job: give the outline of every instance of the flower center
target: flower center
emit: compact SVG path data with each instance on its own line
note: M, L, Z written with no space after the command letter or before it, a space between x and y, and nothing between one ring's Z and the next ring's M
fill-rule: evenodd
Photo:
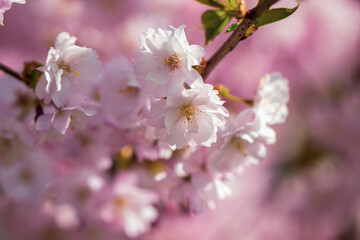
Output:
M58 66L61 70L62 69L67 73L72 73L78 76L80 76L80 73L78 72L76 72L73 70L71 68L68 64L63 63L59 63Z
M32 182L32 181L34 178L33 174L30 170L26 169L23 169L19 174L19 176L20 180L24 183L28 183Z
M128 86L124 88L118 90L119 94L126 94L124 93L131 94L137 94L139 90L139 88L138 87Z
M115 210L120 212L127 204L128 206L128 200L124 197L116 197L114 200L114 202Z
M246 154L245 149L247 142L242 139L243 138L237 137L235 137L235 136L231 138L230 143L234 145L238 151L242 153L245 158L247 156L247 152Z
M192 122L196 116L197 114L197 110L194 106L190 105L186 105L181 107L181 115L185 117L188 120L186 121Z
M165 67L166 67L172 71L176 70L180 68L180 60L178 54L175 53L169 56L169 57L164 59L164 61Z

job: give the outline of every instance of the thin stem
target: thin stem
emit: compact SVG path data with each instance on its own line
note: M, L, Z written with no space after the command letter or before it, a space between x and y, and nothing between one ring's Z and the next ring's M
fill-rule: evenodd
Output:
M25 81L24 80L20 75L20 74L15 71L11 69L5 65L1 63L0 64L0 71L1 69L4 73L8 74L21 81Z
M268 9L279 0L262 0L257 6L248 12L243 20L240 24L235 30L229 38L218 50L207 62L207 64L201 74L204 80L205 80L212 71L225 56L234 49L244 36L247 30L254 24L256 20L262 13Z

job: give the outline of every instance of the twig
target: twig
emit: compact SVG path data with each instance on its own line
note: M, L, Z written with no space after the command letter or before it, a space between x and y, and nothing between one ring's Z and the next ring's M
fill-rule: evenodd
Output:
M254 24L256 20L262 13L268 9L279 0L264 0L246 14L243 20L240 24L235 30L229 38L219 49L207 62L206 66L203 70L201 74L204 80L206 79L211 72L224 57L236 47L239 42L244 36L247 30Z
M19 80L23 82L24 80L20 75L20 74L15 71L11 69L5 65L1 63L0 64L0 70L1 70L5 73L10 75Z

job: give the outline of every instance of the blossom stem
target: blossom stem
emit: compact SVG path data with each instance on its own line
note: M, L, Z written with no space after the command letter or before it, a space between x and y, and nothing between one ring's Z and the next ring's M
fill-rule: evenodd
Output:
M10 68L5 65L1 63L0 64L0 70L1 70L5 73L12 76L18 80L22 81L22 82L24 81L20 74Z
M250 106L253 106L254 104L254 100L252 99L243 99L232 95L228 95L226 96L222 96L225 98L229 100L237 102L246 104Z
M234 49L237 45L243 38L247 30L254 24L256 20L262 13L268 9L274 4L280 0L262 0L257 6L249 11L245 16L243 20L228 39L208 61L206 66L203 70L201 74L205 82L206 79L212 71L225 56Z

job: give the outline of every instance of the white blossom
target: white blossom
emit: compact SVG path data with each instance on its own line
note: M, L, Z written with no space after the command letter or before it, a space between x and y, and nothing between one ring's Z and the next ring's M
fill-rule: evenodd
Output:
M280 73L267 74L267 75L261 79L259 88L257 94L255 98L254 107L255 112L268 124L276 124L283 123L286 119L288 112L287 104L289 100L289 91L288 80L283 77Z
M211 162L211 166L216 170L227 172L228 171L236 171L247 164L257 164L266 154L266 149L265 144L271 144L275 142L275 132L255 115L252 109L246 109L238 114L235 119L228 121L226 127L220 134L220 139L216 145L212 147Z
M222 106L224 102L217 95L218 91L213 89L212 84L204 84L200 78L189 89L185 89L176 95L167 97L167 99L161 99L152 103L148 119L149 124L155 127L155 134L160 137L165 135L169 144L179 149L188 145L192 147L199 145L204 146L209 146L216 141L218 128L224 126L226 117L228 116L228 111Z
M151 205L159 201L159 197L155 192L147 189L142 189L136 186L137 179L135 174L126 174L116 178L116 179L110 194L100 208L100 216L103 221L111 225L116 229L123 229L126 235L131 238L136 237L149 229L151 222L157 218L158 214L157 209Z
M93 50L88 48L75 45L76 38L70 36L67 32L63 32L58 35L55 44L55 48L51 47L49 51L45 68L45 78L41 78L36 87L36 94L39 99L44 99L45 104L49 104L52 102L56 109L56 113L52 112L45 116L39 116L41 121L37 122L37 129L43 131L50 128L53 123L56 130L57 129L59 133L64 134L70 123L70 117L73 111L82 111L87 117L96 114L97 104L88 96L93 83L97 81L98 73L99 75L101 65L97 53Z
M13 3L17 3L24 4L27 2L24 0L1 0L0 3L0 25L4 26L3 21L3 14L11 8L12 4Z
M141 45L140 49L135 55L135 61L134 66L137 73L145 78L145 80L155 83L154 91L154 95L158 97L163 97L168 95L172 95L183 88L184 82L190 85L196 80L199 75L196 70L191 67L195 65L199 65L204 54L204 49L198 45L189 45L184 31L185 25L183 25L178 28L170 26L165 30L159 28L155 29L150 28L146 33L141 34L140 39Z

